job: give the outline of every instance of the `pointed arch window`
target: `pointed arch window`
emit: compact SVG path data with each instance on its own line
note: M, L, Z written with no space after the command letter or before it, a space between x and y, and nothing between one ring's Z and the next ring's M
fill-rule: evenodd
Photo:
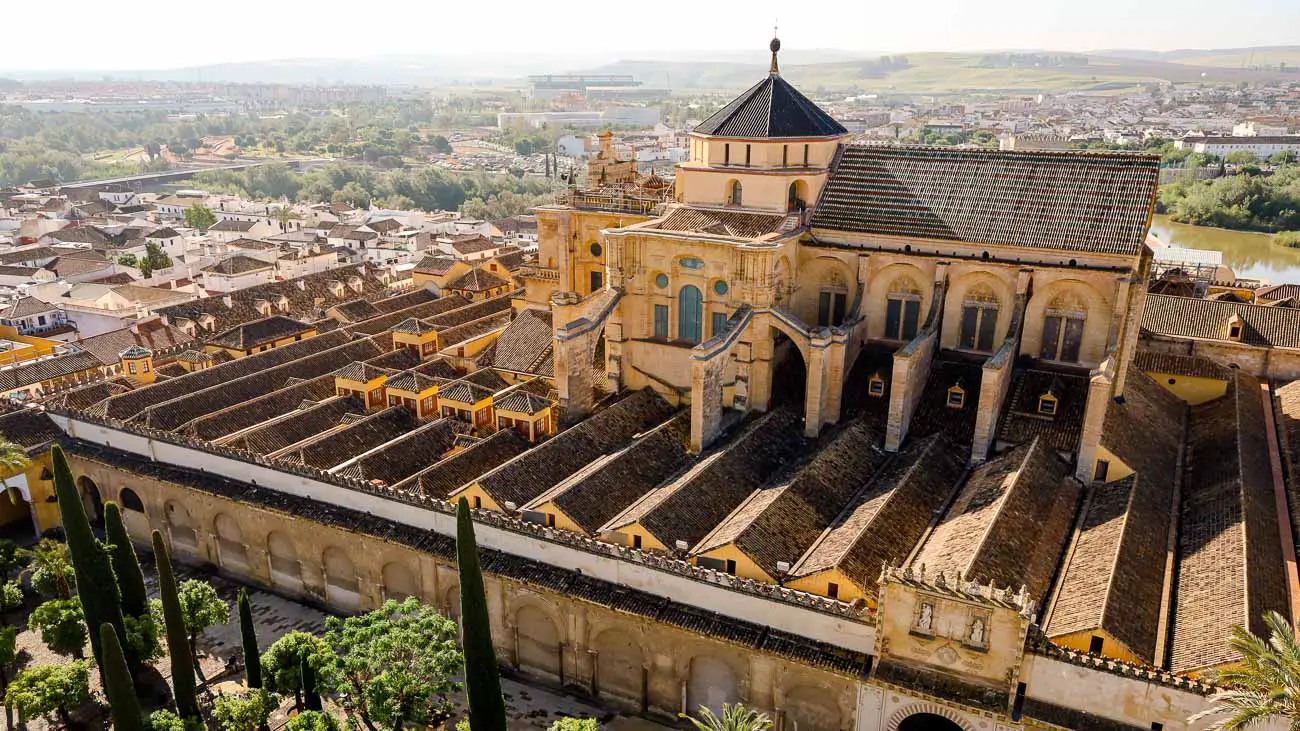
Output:
M919 327L919 315L921 303L921 290L910 277L900 277L891 284L887 297L886 306L885 339L909 341L916 337Z
M991 288L985 285L978 285L971 289L963 303L961 315L959 347L966 350L973 350L981 352L993 352L995 345L999 303Z
M690 342L699 343L702 339L703 300L701 291L693 285L686 285L679 291L678 306L678 339Z
M1079 362L1087 314L1084 304L1077 297L1067 294L1055 298L1049 303L1045 313L1040 358L1059 362L1074 363Z

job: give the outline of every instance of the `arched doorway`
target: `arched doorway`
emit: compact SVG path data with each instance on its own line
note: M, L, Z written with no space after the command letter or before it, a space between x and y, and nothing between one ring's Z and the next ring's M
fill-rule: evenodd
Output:
M718 658L707 656L696 656L691 662L687 693L687 712L694 715L700 707L707 707L720 716L725 703L733 703L739 700L738 680L735 672L728 663Z
M13 541L21 545L31 541L36 537L37 527L34 514L25 489L11 484L0 497L0 537Z
M898 731L964 731L960 725L951 720L939 715L930 713L918 713L907 717L898 725Z
M303 584L301 576L301 566L295 546L285 534L278 532L272 532L267 539L267 548L271 583L276 588L294 595L301 592Z
M129 535L136 541L146 541L150 534L150 526L143 502L137 493L127 486L119 492L119 502L122 509L122 516Z
M324 552L322 557L324 570L326 600L327 604L344 612L358 612L361 604L359 589L359 583L354 564L345 552L336 547L329 547Z
M83 505L88 518L92 522L99 522L103 517L102 498L95 482L89 476L83 476L77 479L77 485L83 501Z
M228 571L242 575L247 573L247 552L240 526L235 520L225 513L219 513L214 520L214 530L217 540L217 564Z
M807 370L803 356L797 345L783 332L774 328L771 330L773 338L773 361L771 406L788 406L802 410L805 400Z
M385 598L401 601L409 597L418 597L420 591L414 574L408 567L400 563L390 562L383 567L382 572Z
M644 706L645 688L645 672L643 666L643 653L639 644L626 634L614 629L607 629L599 634L592 645L596 655L596 691L600 697L618 702L628 707L640 710Z
M838 731L842 728L840 707L834 696L827 690L810 686L799 686L785 693L784 708L786 720L786 728L799 731Z
M533 605L526 605L516 613L517 657L517 665L521 670L559 680L561 671L559 634L556 624L546 612Z
M185 506L172 500L165 505L165 516L173 554L184 556L194 556L197 552L197 535L192 525L190 516Z
M703 299L701 291L693 285L686 285L681 288L678 297L678 339L687 342L698 343L702 340L703 330Z

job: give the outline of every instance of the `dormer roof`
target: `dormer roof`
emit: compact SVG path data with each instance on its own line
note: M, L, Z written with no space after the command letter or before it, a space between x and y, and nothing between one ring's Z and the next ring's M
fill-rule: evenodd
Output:
M693 130L697 134L751 139L758 138L795 138L840 136L848 134L847 129L781 77L775 62L776 51L779 47L778 41L773 41L773 62L770 74L699 125Z

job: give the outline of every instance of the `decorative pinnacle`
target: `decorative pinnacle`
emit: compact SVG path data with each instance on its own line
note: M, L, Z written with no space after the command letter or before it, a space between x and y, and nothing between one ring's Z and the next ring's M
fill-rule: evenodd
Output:
M774 37L771 41L769 45L772 55L770 69L770 73L774 75L779 74L779 69L777 55L781 46L780 38Z

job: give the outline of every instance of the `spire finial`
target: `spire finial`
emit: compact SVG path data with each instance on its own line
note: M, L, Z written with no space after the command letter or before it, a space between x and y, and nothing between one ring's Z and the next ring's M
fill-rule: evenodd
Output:
M774 75L779 74L779 70L777 54L781 46L780 40L777 36L778 27L774 22L774 35L769 45L772 55L770 69L770 73Z

